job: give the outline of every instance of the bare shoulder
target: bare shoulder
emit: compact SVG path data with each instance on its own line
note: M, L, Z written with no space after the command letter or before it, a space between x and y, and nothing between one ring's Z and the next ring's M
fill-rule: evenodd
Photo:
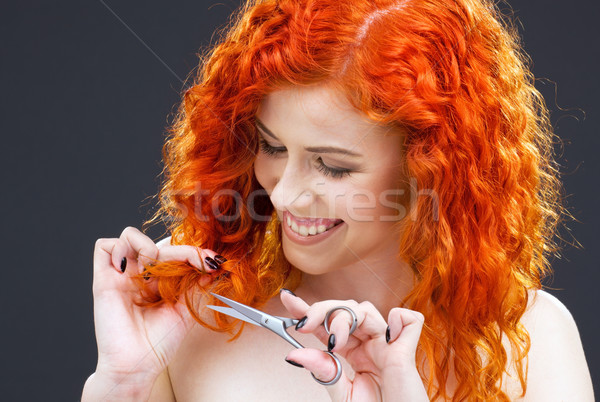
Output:
M530 301L528 309L523 316L521 321L528 331L531 339L531 348L528 355L529 368L527 382L527 391L524 400L528 401L563 400L594 401L591 378L577 326L572 315L563 303L554 296L542 290L530 291Z
M154 383L149 401L154 402L188 401L197 400L218 400L214 398L198 398L206 389L205 384L198 384L198 379L206 379L206 373L198 374L198 370L208 370L215 369L215 359L210 356L223 350L222 340L227 337L201 325L197 324L190 331L183 340L177 352L166 369L162 372ZM204 320L210 323L209 310L197 308L197 314ZM210 382L216 386L219 379L213 377ZM211 361L210 365L205 363Z
M523 318L530 320L535 318L543 314L547 319L549 314L552 318L561 319L568 322L576 328L572 315L565 305L557 298L551 294L543 290L530 290L529 292L530 300L528 309Z

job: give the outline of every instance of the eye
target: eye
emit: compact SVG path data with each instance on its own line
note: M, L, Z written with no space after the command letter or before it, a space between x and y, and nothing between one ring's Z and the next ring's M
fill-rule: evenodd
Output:
M350 175L351 171L350 169L331 168L324 163L321 157L318 157L317 162L318 160L319 166L316 168L320 171L326 176L330 175L334 178L341 178L347 175Z
M320 156L316 159L318 164L317 169L325 176L330 176L337 179L341 178L347 175L350 175L351 171L350 169L333 168L326 165ZM266 142L263 138L259 138L259 142L261 151L266 154L270 156L275 156L286 151L285 147L273 147Z
M279 148L280 147L273 147L268 144L264 139L260 138L259 137L259 142L261 151L268 155L275 155L286 151L287 150L283 147Z

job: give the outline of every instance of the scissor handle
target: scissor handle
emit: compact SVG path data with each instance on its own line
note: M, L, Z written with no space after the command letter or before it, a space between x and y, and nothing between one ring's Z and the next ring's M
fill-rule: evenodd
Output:
M335 377L331 380L327 382L322 381L320 380L311 372L312 377L316 380L319 384L327 386L335 384L341 377L342 371L342 366L340 361L338 357L333 354L334 353L327 351L323 351L328 354L334 359L336 366L336 373Z
M356 329L357 327L357 316L355 312L351 309L349 307L343 306L338 306L329 310L326 315L323 324L327 333L330 334L329 325L329 319L332 313L336 311L341 309L345 310L351 314L352 318L352 324L349 333L350 336Z

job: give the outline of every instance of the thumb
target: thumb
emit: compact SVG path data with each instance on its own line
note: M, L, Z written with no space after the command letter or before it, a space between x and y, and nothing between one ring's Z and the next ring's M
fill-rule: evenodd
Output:
M337 365L333 358L326 352L310 348L296 349L291 351L286 358L287 361L296 366L301 366L312 373L314 377L324 382L328 382L334 379L337 373ZM332 401L345 401L351 399L352 391L352 383L343 371L338 381L334 384L325 386L330 396Z

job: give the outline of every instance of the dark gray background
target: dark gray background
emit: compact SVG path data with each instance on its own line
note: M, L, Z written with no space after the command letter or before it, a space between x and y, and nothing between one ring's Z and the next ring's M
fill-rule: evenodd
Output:
M84 381L94 370L97 360L92 311L92 254L95 240L100 237L117 237L125 226L140 226L157 204L150 197L157 192L164 130L177 104L183 80L197 64L196 52L210 43L213 32L225 23L240 1L138 1L123 2L111 1L18 2L4 4L0 14L1 100L3 211L2 238L2 351L0 380L4 400L78 400ZM566 145L561 159L569 206L579 221L571 224L572 231L584 248L566 247L563 259L554 261L553 293L570 309L578 324L595 385L598 390L600 363L598 316L599 217L598 213L599 141L598 105L599 4L591 0L552 2L545 0L510 1L520 22L526 49L532 57L538 84L552 111L552 121ZM151 233L157 239L162 233L158 226Z

